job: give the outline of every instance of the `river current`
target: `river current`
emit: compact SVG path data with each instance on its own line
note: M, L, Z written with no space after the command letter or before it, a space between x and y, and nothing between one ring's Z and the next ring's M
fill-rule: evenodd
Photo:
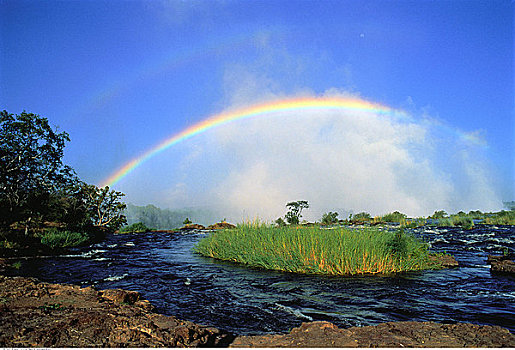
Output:
M145 233L109 236L104 242L74 250L64 256L25 259L18 270L8 271L13 275L33 276L47 282L76 284L84 286L93 285L100 289L119 288L138 291L157 308L156 312L215 327L238 334L256 334L286 332L306 321L325 320L342 327L374 325L392 321L433 321L443 323L469 322L477 324L498 325L515 332L515 277L491 273L486 261L488 254L500 253L505 246L513 252L515 248L515 226L479 226L471 230L423 227L412 230L414 234L430 244L432 251L452 253L461 266L457 268L434 271L409 272L391 275L346 277L303 275L262 270L202 257L192 252L193 245L207 234Z

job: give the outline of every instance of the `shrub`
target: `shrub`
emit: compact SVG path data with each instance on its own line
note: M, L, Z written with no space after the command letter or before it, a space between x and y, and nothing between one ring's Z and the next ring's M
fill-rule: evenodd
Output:
M391 222L400 223L404 221L406 219L407 215L399 212L397 211L395 211L395 212L387 214L381 217L380 220L386 222Z
M151 231L144 223L140 222L136 223L123 227L120 229L120 233L142 233Z
M60 231L54 228L43 231L45 232L40 236L41 240L41 243L48 246L53 249L58 248L74 247L81 245L85 243L89 240L89 236L85 233L66 231Z
M338 223L338 213L336 212L329 212L322 215L321 223L325 225L329 225Z

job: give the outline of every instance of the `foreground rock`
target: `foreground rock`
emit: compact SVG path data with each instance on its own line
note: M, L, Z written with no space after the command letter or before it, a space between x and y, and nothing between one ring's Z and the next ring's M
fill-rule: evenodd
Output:
M512 256L494 255L488 255L487 262L491 264L491 272L498 273L511 274L515 274L515 263Z
M202 326L189 322L151 312L152 306L148 301L140 299L140 293L121 290L112 290L98 291L91 287L81 288L77 286L43 283L31 278L0 276L0 346L7 347L166 347L225 346L234 338L229 334L222 332L215 328Z
M141 299L140 293L117 289L99 291L91 287L82 288L78 286L44 283L32 278L0 276L0 346L7 347L192 347L196 346L267 347L515 347L515 336L507 330L497 326L481 326L463 323L451 325L428 322L402 322L386 323L375 326L341 329L328 322L319 322L304 323L287 334L236 337L215 328L202 326L152 312L153 306L147 301Z
M376 326L356 327L345 329L340 329L331 323L322 321L317 322L304 323L299 327L294 329L288 334L281 335L241 336L236 338L230 347L345 347L394 347L398 348L407 347L428 347L432 348L449 347L457 348L466 347L515 347L515 336L506 329L496 326L484 326L462 323L449 325L430 322L394 322L380 324Z

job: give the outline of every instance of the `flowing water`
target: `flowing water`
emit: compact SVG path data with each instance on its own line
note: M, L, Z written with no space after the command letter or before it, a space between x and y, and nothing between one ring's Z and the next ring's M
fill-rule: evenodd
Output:
M109 236L104 242L72 251L69 255L22 260L22 267L9 273L18 275L33 276L48 282L94 285L100 289L119 288L138 291L156 307L158 312L240 334L259 334L271 332L285 332L305 321L324 320L332 322L341 327L373 325L391 321L434 321L442 323L468 322L478 324L498 325L515 331L515 277L491 274L486 259L488 254L501 252L504 247L515 250L515 226L482 226L468 231L452 228L420 228L413 230L414 234L431 244L431 251L452 253L460 264L460 268L406 273L383 276L336 277L332 276L300 275L256 269L202 257L192 252L192 246L207 233L186 234L146 233Z

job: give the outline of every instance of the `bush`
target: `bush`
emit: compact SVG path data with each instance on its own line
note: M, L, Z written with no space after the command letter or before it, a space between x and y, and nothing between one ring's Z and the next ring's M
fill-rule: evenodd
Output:
M329 225L338 223L338 213L336 212L330 212L323 214L321 221L323 225Z
M123 227L120 229L120 233L143 233L151 231L151 229L147 227L144 223L140 222L139 222Z
M407 215L399 212L397 211L395 211L395 212L387 214L381 217L380 220L384 222L388 222L399 223L404 222L405 218L406 220Z
M41 243L48 246L53 249L58 248L62 248L79 246L85 244L89 239L89 235L85 233L66 231L60 231L56 229L49 229L44 231L40 237L41 239Z

